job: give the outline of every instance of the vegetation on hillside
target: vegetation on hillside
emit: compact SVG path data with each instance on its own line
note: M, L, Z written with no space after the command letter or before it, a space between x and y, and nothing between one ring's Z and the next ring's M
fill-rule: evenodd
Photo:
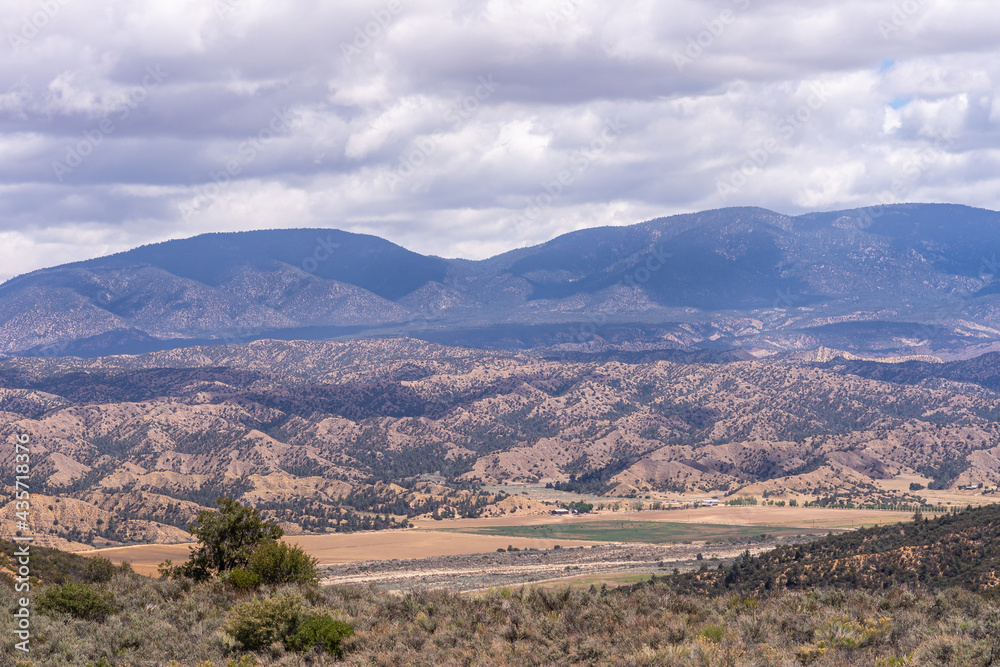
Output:
M761 596L734 594L693 596L677 593L661 581L638 590L505 588L474 595L461 595L441 590L396 596L361 587L305 588L285 585L249 593L219 580L197 584L182 580L154 580L118 573L100 589L110 594L114 607L99 620L87 620L70 609L35 610L31 663L36 666L129 665L215 666L344 665L389 667L485 664L523 667L573 665L729 665L733 666L990 665L1000 658L1000 609L982 595L955 587L937 592L895 587L876 593L838 589L779 592ZM10 614L0 619L0 661L13 665L24 658L13 653ZM0 604L12 608L14 592L0 586Z
M231 570L200 583L184 576L153 581L99 562L90 572L104 583L85 578L41 586L33 626L35 634L30 664L14 654L11 615L0 618L0 651L9 665L148 665L240 667L290 665L514 665L521 667L572 665L644 665L815 666L994 665L1000 661L1000 611L992 582L1000 527L1000 508L988 507L926 521L917 515L912 522L832 536L808 545L780 548L756 558L744 556L719 570L657 578L650 583L622 589L551 587L504 588L464 595L442 590L387 595L372 587L318 587L314 581L247 585ZM223 502L218 522L237 516L237 525L257 525L253 516ZM813 579L785 577L781 586L765 584L796 567ZM0 605L13 608L15 593L9 585L0 586ZM838 564L856 556L871 556L860 569L840 569ZM232 532L201 531L204 536L224 535L238 543ZM932 576L921 578L922 567L932 568Z
M678 591L716 595L733 592L752 594L781 589L809 590L823 585L876 592L899 586L928 589L957 586L994 597L1000 580L1000 505L989 505L952 514L941 514L932 518L917 511L913 522L865 528L829 536L804 544L782 547L754 556L746 553L731 564L712 569L705 564L699 572L681 574L670 578L670 585Z
M175 566L168 559L159 566L160 576L176 579L186 578L195 581L204 581L214 577L222 577L242 589L256 588L260 584L281 584L286 583L311 584L317 581L316 559L309 556L299 547L278 542L284 531L277 525L263 520L256 509L242 505L230 498L218 497L219 511L204 510L188 529L198 542L198 546L191 549L190 560Z
M343 343L266 343L100 360L10 359L0 362L0 407L16 416L0 427L0 439L20 430L45 440L51 453L32 468L34 488L64 502L35 514L36 532L92 544L167 541L183 538L183 527L220 494L258 508L267 520L319 533L403 527L416 516L473 517L508 511L483 487L506 482L547 482L560 490L641 498L682 491L732 497L751 485L760 496L791 496L827 504L921 505L934 497L884 482L916 471L927 476L916 484L934 490L977 484L979 493L995 493L1000 482L1000 399L979 385L949 383L895 384L802 364L763 359L725 364L652 363L628 366L617 362L563 363L397 341L374 340ZM10 465L10 448L0 451L0 465Z

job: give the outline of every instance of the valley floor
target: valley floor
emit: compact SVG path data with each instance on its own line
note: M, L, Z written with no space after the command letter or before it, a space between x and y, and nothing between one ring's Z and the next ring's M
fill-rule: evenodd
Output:
M319 562L327 582L372 582L389 589L423 588L439 586L465 590L590 574L664 573L702 553L705 558L729 558L749 548L755 551L802 537L863 526L910 520L911 514L900 512L749 506L681 510L609 512L563 517L548 515L417 521L413 529L339 534L286 536L285 541L299 544ZM188 559L190 544L156 545L123 547L79 552L85 556L101 555L115 562L130 561L138 573L155 576L159 562L169 559L175 563ZM489 557L490 572L482 572L483 559ZM671 563L665 570L656 563ZM520 550L507 553L508 546ZM761 541L760 533L770 537Z

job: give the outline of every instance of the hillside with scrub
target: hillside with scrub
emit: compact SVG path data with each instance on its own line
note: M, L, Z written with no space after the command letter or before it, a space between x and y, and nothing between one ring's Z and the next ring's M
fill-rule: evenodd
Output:
M406 527L414 518L487 517L511 512L502 485L550 485L562 491L675 503L713 496L731 500L746 496L822 504L931 505L988 501L1000 484L1000 399L990 385L1000 357L990 355L935 375L931 367L913 367L904 376L862 377L863 368L778 359L708 363L545 360L522 353L488 352L395 338L321 343L269 341L95 359L0 359L0 441L24 432L45 449L33 470L34 529L40 543L65 549L186 540L184 527L221 494L252 505L293 535ZM10 537L15 507L0 507L0 537ZM0 448L0 465L11 465L13 448Z
M678 578L678 590L715 594L730 591L757 592L775 589L809 590L817 586L832 585L876 591L896 586L929 587L957 586L994 596L1000 581L1000 507L990 505L934 518L923 517L918 511L912 523L864 528L828 537L811 543L782 547L753 557L746 553L728 568L707 569Z
M389 595L372 586L319 586L310 574L309 558L274 551L272 530L254 511L224 502L219 513L203 514L195 534L201 546L189 561L206 567L164 567L162 579L147 579L99 558L82 565L61 583L38 581L30 662L14 654L9 615L0 620L4 664L44 666L52 665L230 667L324 665L518 665L649 665L816 666L991 665L1000 660L1000 608L988 576L995 566L991 544L996 541L998 511L993 508L825 538L801 548L803 562L829 563L867 553L900 576L886 579L830 578L807 586L786 578L773 587L760 586L758 573L786 560L782 549L761 555L753 568L742 557L718 570L731 586L691 593L691 574L660 577L647 584L617 589L540 585L463 594L442 589ZM951 544L962 557L961 576L920 579L921 568L945 561L925 554L951 553ZM0 604L13 608L15 595L9 586L0 586ZM255 536L233 550L233 535ZM898 559L894 554L911 546L912 559Z

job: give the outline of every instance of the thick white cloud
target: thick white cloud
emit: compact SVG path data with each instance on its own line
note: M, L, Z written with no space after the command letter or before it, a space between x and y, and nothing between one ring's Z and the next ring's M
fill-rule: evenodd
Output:
M0 277L163 239L219 230L327 226L377 234L424 253L479 258L585 226L634 223L655 216L729 205L758 205L789 213L900 201L947 201L1000 209L997 169L1000 152L1000 64L995 7L986 1L756 0L413 0L407 1L117 0L98 7L75 0L8 0L0 21Z

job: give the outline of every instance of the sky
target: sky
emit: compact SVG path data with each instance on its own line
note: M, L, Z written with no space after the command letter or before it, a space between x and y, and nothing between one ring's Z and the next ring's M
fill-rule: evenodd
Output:
M377 235L421 253L478 259L586 227L632 224L656 217L730 206L759 205L788 215L906 201L951 202L1000 210L1000 18L993 1L867 0L375 0L145 0L5 0L0 18L0 278L150 243L208 232L301 227L330 227Z

